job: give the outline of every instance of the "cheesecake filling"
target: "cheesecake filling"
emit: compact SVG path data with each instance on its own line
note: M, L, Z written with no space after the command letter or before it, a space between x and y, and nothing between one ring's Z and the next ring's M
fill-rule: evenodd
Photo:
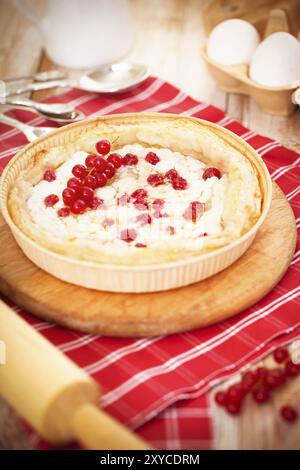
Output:
M207 165L193 157L175 152L165 148L145 147L139 144L131 144L115 150L122 157L128 154L134 154L139 158L135 165L121 165L106 186L95 189L94 194L99 200L98 207L89 209L81 214L70 214L65 217L59 216L59 210L65 207L62 194L72 176L72 168L77 164L84 164L88 154L83 151L75 152L70 159L54 170L56 178L52 181L42 180L30 188L30 193L26 203L32 220L38 227L46 231L54 239L61 242L72 241L79 245L105 249L112 253L149 248L200 250L205 240L221 235L223 230L222 216L224 209L225 193L228 187L228 179L225 173L219 178L214 176L202 178ZM171 170L175 170L186 183L186 187L175 188L165 175ZM58 200L51 208L44 204L50 193L58 196ZM152 161L146 157L151 151L159 158ZM135 196L140 194L144 197Z

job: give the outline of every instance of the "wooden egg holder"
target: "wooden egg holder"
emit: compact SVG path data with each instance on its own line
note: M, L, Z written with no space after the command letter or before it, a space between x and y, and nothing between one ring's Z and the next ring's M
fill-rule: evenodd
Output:
M248 73L248 64L243 64L228 66L222 65L210 59L206 53L206 43L201 46L201 53L208 66L210 72L223 90L227 92L243 94L251 96L263 111L270 114L286 116L293 112L296 104L300 104L300 92L299 94L300 81L292 87L270 87L259 85L250 79ZM278 9L272 9L269 14L264 34L263 39L274 33L279 31L290 32L287 16L284 10Z

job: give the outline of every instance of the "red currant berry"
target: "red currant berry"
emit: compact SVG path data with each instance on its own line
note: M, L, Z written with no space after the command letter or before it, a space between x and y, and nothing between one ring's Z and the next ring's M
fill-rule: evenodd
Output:
M118 198L117 199L117 204L120 206L124 206L129 203L130 197L129 199L128 195L125 194L123 195Z
M142 213L144 214L141 214L136 217L136 221L141 223L141 225L145 225L150 224L152 223L152 219L150 215L146 213Z
M110 163L107 163L107 165L103 171L103 174L108 178L106 179L111 179L114 175L116 171L116 169L114 165Z
M67 183L67 187L70 188L72 188L78 191L81 189L82 185L81 181L76 178L70 178Z
M273 355L275 361L280 364L281 363L282 363L288 359L290 358L289 353L287 349L283 347L279 347L274 350Z
M249 392L257 382L258 380L258 375L251 371L249 371L245 373L242 378L242 383L243 389L245 392Z
M109 153L111 148L111 145L109 141L105 139L98 141L95 146L98 153L102 155L105 155Z
M237 415L239 414L241 410L241 406L240 402L227 402L225 406L228 413L232 415Z
M226 392L222 391L219 391L215 394L214 398L216 403L220 406L224 406L226 403Z
M91 154L87 156L85 160L85 164L87 168L93 168L94 166L95 159L97 156L95 154Z
M292 423L296 421L298 417L298 413L296 409L291 406L287 405L285 406L284 406L280 409L280 413L283 419L288 422L291 423Z
M179 177L179 175L177 171L178 170L172 169L168 170L165 174L165 177L171 184L174 179Z
M284 372L286 377L295 377L300 374L300 365L294 363L290 360L286 362Z
M265 376L268 374L268 369L264 367L258 367L254 372L256 375L257 373L258 381L263 381Z
M186 180L187 179L185 179L181 177L177 177L172 180L172 185L175 190L185 190L187 188L188 184Z
M163 208L165 203L165 200L160 198L156 198L153 202L153 205L157 207Z
M103 173L97 172L93 175L96 180L96 187L99 188L105 186L107 183L107 178Z
M192 201L189 206L185 211L183 215L183 217L187 220L191 221L195 223L199 217L203 214L204 210L204 207L202 203L198 201Z
M123 158L123 165L128 166L133 166L137 164L138 162L138 157L135 155L131 153L127 153Z
M258 403L265 403L269 398L269 388L264 385L259 386L261 387L255 388L252 392L252 393L254 400Z
M133 241L136 239L137 235L137 234L136 230L129 228L128 229L122 230L120 234L120 239L128 243Z
M78 191L72 188L67 188L63 190L62 194L63 202L68 206L69 206L74 203L77 198L78 198Z
M148 176L147 181L151 186L156 187L160 185L164 184L164 179L163 175L156 173L158 174L152 174Z
M58 196L54 194L50 194L49 196L45 197L44 202L45 206L48 207L52 207L59 201L59 197Z
M106 161L103 157L99 157L99 156L94 159L94 165L95 169L99 172L101 172L106 168L107 164L107 159Z
M71 212L75 214L82 214L86 210L87 206L86 202L80 199L77 199L71 206Z
M140 248L144 248L148 246L146 245L141 243L137 243L136 242L135 247Z
M141 188L140 188L136 190L131 194L131 198L134 199L138 199L140 200L146 198L148 195L147 191L145 189Z
M228 389L226 393L226 398L228 402L239 402L243 399L244 395L244 392L241 384L240 383L236 383L238 384L231 385Z
M61 217L66 217L70 215L70 208L68 207L64 207L60 209L57 212L58 216Z
M86 168L82 165L78 164L73 167L72 172L74 176L81 179L85 177L86 175Z
M94 196L90 204L90 207L95 210L96 209L97 209L102 206L103 206L104 201L96 196Z
M83 181L84 186L85 186L89 187L93 189L97 188L97 178L95 176L91 175L88 175Z
M149 206L147 202L142 199L141 200L137 200L134 202L134 206L137 210L142 211L143 211L147 210Z
M94 196L94 192L92 188L84 186L81 190L80 193L80 197L85 203L89 205L92 203Z
M145 158L145 160L149 163L153 165L156 165L160 160L160 158L155 154L157 153L152 152L148 152Z
M273 369L275 370L269 370L263 380L263 384L265 385L271 390L283 384L285 380L285 376L283 372L282 371L278 369Z
M56 175L54 171L50 170L47 170L44 172L43 179L49 182L51 182L55 180L56 179Z
M212 177L215 177L219 179L222 177L221 172L216 168L211 167L206 169L205 170L202 176L202 178L205 180Z
M116 169L120 168L122 164L123 160L121 156L120 155L116 153L113 153L108 156L107 161L112 164L113 164Z

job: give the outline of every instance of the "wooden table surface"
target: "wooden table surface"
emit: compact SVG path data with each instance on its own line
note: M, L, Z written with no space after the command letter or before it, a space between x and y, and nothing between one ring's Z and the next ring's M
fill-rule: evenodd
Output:
M146 64L152 73L169 81L197 99L206 101L221 108L253 130L278 140L288 147L300 152L300 109L288 118L263 114L249 97L222 92L215 84L199 55L199 46L204 37L201 12L208 0L132 0L133 10L136 17L137 33L135 44L128 58ZM249 404L239 418L230 417L212 403L212 413L216 449L300 449L300 420L292 426L284 423L277 417L279 405L288 402L294 404L300 411L300 377L283 388L267 405L261 406ZM0 7L0 78L27 75L37 71L56 67L47 59L42 48L42 40L38 31L13 8L9 0L1 0ZM0 405L0 448L30 448L31 444L24 432L15 413L1 400ZM28 1L37 13L41 13L43 2L36 0ZM53 90L34 94L34 99L40 99L52 93ZM269 364L273 362L270 357L263 362Z

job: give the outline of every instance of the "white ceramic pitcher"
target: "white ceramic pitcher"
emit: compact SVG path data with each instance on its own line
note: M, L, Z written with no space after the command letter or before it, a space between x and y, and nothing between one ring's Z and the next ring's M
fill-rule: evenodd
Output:
M125 55L131 47L133 39L133 25L130 6L127 0L51 0L46 2L44 15L41 19L26 6L26 0L13 0L14 5L31 21L37 26L42 33L44 40L44 45L48 55L53 61L60 65L73 68L93 68L103 64L115 61Z

